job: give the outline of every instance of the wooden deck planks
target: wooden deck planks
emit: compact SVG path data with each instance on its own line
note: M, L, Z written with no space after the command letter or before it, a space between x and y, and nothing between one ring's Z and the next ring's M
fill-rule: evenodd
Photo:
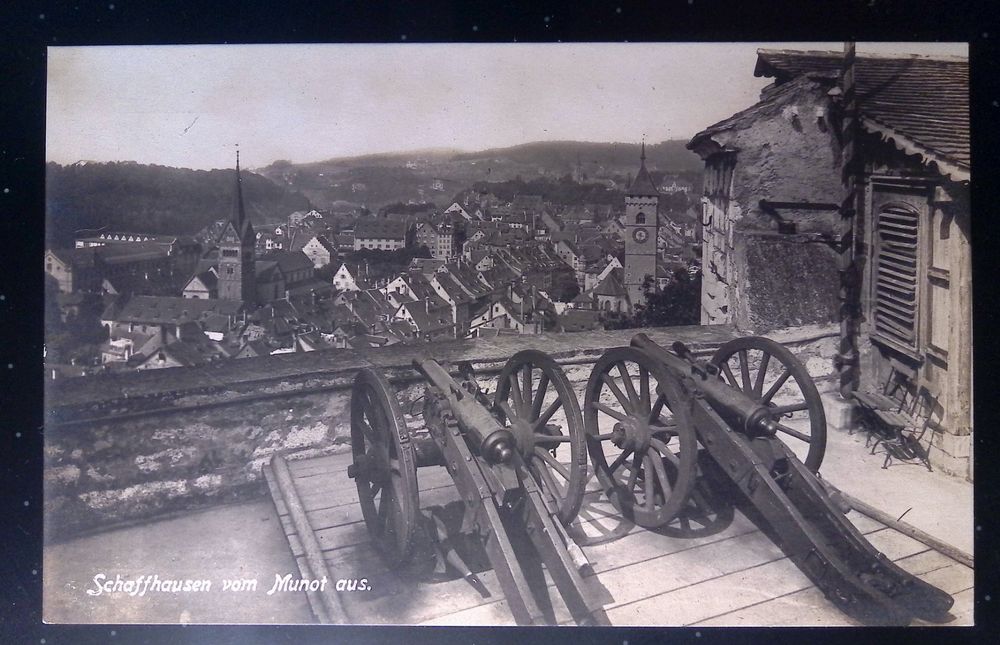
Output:
M594 571L587 578L595 594L603 595L612 625L851 625L851 620L835 609L782 552L739 511L729 526L715 535L691 539L674 538L623 523L617 512L598 491L596 480L590 479L584 508L573 530L592 539L615 529L622 536L612 541L584 548ZM342 594L353 623L485 625L513 625L494 572L488 569L478 574L493 596L484 599L462 579L434 578L412 566L400 572L389 571L371 547L357 501L357 491L345 473L352 460L350 453L288 463L331 575L337 578L367 578L373 591ZM852 512L848 516L876 547L905 568L957 595L954 616L971 621L972 570L867 516ZM420 508L443 506L459 498L444 468L419 469ZM301 545L279 499L275 503L295 559L302 557ZM557 595L552 602L556 620L564 624L571 618ZM962 606L958 599L964 595L970 599ZM552 594L555 588L546 576Z

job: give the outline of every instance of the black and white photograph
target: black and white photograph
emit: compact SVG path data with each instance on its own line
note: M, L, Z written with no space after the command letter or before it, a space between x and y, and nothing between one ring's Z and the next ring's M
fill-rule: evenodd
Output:
M461 43L51 46L47 51L45 127L43 620L55 624L541 625L739 627L969 626L974 624L971 176L968 42Z

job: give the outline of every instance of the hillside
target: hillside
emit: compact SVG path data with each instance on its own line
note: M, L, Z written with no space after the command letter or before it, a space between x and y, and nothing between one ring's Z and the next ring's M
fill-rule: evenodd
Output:
M49 163L46 168L47 245L71 247L76 231L88 229L131 230L156 233L194 234L215 220L229 216L234 192L234 172L230 170L194 170L128 162L113 163L80 163L67 166ZM248 215L253 223L285 220L291 212L311 209L310 201L297 192L254 173L244 171L242 175L244 200Z
M624 182L637 170L640 152L638 143L598 143L562 141L529 143L511 147L470 152L440 149L331 159L302 165L280 160L258 171L265 176L307 196L318 208L325 208L338 200L376 209L384 204L401 201L431 201L444 206L460 191L477 182L504 182L518 179L528 181L534 178L558 179L574 173L584 183ZM698 157L686 149L684 141L674 140L646 146L647 166L658 175L664 173L679 174L695 182L703 165Z

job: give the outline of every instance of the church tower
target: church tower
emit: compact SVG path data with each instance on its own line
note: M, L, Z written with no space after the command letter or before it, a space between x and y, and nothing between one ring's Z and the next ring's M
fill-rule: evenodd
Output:
M237 149L235 194L230 218L220 235L217 242L219 249L218 274L218 298L226 300L240 300L247 304L252 304L256 298L256 286L254 252L256 240L254 231L246 215L244 206L239 161L239 152Z
M659 194L645 166L645 146L643 141L640 159L640 169L627 191L625 199L625 247L624 282L632 306L645 303L645 295L643 291L643 283L647 276L655 280L657 275L658 254L657 247Z

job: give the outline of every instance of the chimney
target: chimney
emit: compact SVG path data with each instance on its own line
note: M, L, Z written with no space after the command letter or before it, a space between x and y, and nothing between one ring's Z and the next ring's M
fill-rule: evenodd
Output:
M425 304L425 313L429 314L429 298L428 298L424 300Z

